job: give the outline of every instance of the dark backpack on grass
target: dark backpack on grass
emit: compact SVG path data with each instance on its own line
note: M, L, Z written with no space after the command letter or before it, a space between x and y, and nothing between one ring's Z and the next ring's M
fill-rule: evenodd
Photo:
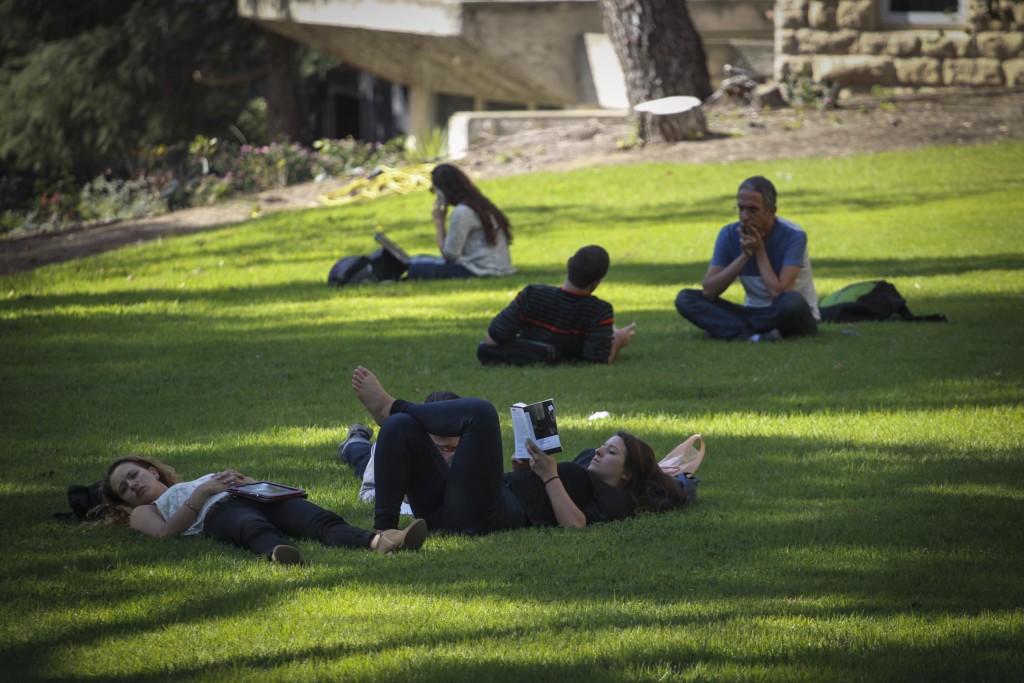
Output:
M498 345L482 343L478 344L477 357L482 365L500 365L523 366L538 364L554 365L566 360L561 352L554 346L540 342L518 338L510 342Z
M890 320L895 316L904 321L946 321L945 314L937 314L918 316L911 313L905 300L891 283L884 280L877 280L851 284L824 298L818 303L822 322L842 323Z
M369 265L369 260L367 256L348 256L337 261L331 269L328 276L328 284L338 286L350 284L357 284L369 281L374 281L372 271Z
M68 487L67 496L72 513L62 512L53 514L56 519L67 520L77 519L83 521L88 520L90 511L104 504L102 496L102 480L89 485L72 484Z
M379 249L367 256L351 256L340 259L331 269L328 276L328 284L337 286L361 284L367 282L375 283L387 281L398 280L407 269L407 265L401 262L384 249Z

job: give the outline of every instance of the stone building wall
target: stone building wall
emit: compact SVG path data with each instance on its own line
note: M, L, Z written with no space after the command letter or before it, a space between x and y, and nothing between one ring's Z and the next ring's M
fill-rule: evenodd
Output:
M918 91L954 87L1024 87L1024 0L993 0L991 4L985 0L966 0L963 23L942 28L888 27L882 23L878 0L775 0L775 79L780 81L808 74L816 81L831 80L848 92L865 91L877 85L898 91Z

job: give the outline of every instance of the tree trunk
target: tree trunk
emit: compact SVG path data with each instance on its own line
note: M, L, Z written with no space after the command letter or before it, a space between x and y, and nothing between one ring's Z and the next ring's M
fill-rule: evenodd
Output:
M269 31L266 34L268 72L266 80L267 119L268 134L271 140L286 138L294 141L300 138L298 95L297 85L299 80L295 42Z
M605 30L615 48L624 72L627 91L631 106L648 100L689 94L703 101L712 94L703 42L690 17L684 0L600 0ZM706 120L700 107L681 114L667 115L640 114L640 136L643 141L678 141L703 136L707 131Z

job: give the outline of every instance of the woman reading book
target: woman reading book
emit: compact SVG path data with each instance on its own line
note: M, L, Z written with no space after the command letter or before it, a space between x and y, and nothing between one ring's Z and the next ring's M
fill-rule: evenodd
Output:
M231 469L210 474L185 483L172 467L155 458L132 455L117 459L107 468L103 480L103 496L107 506L103 513L103 521L112 525L126 525L146 535L160 537L203 534L222 542L237 545L280 564L303 564L302 554L285 540L284 535L318 540L326 546L368 549L387 555L401 549L416 550L420 548L427 534L427 528L423 520L416 520L403 531L394 530L373 532L349 525L342 517L299 497L263 502L236 496L229 492L234 487L258 482Z
M490 402L469 398L421 405L390 396L373 373L361 366L355 369L352 379L353 390L381 427L376 448L376 498L375 527L381 530L396 529L401 501L406 497L416 517L424 518L430 528L473 534L531 526L560 526L583 528L589 524L623 519L644 511L659 512L684 506L687 498L679 481L661 470L649 445L625 431L617 432L591 453L584 451L577 460L591 456L588 467L574 462L557 463L535 444L527 443L532 459L528 470L504 473L501 435L497 412ZM460 437L449 467L439 465L429 434Z
M508 219L470 180L461 170L450 164L439 164L431 171L432 189L435 196L432 214L440 256L416 256L411 259L406 278L411 279L438 279L467 278L477 276L505 276L516 272L511 263L509 248L512 238Z

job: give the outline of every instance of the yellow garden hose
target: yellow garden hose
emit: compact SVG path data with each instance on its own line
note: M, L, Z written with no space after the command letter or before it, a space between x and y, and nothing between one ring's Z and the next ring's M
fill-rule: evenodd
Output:
M326 205L335 206L375 198L385 194L405 194L431 188L431 174L434 164L421 164L398 169L382 166L369 176L356 179L336 189L317 197L318 201Z

